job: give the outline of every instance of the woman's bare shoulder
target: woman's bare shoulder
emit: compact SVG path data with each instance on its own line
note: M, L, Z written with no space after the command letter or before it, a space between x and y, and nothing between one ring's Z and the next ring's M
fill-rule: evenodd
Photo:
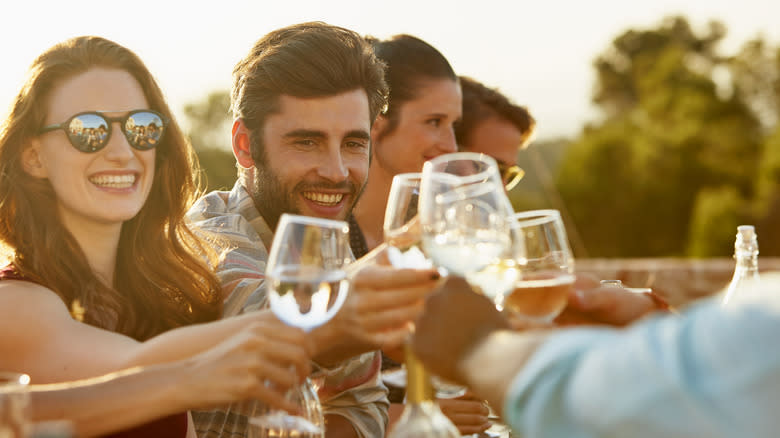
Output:
M67 307L61 298L52 290L42 285L29 281L5 279L0 282L0 314L4 317L12 317L16 319L27 316L31 312L37 315L36 320L45 314L59 314L64 312L65 315L69 315Z

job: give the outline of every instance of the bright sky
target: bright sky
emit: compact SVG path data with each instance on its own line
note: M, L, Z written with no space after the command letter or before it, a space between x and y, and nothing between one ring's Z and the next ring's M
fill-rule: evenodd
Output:
M470 0L336 0L170 1L160 0L106 1L50 1L16 0L0 5L0 109L5 110L20 87L27 67L41 51L68 37L87 34L103 35L136 51L157 78L178 116L186 103L200 100L213 90L229 88L232 67L261 35L280 26L317 19L383 38L400 33L414 34L438 48L449 60L456 71L500 89L517 103L527 105L539 122L538 138L577 135L584 122L596 116L589 100L594 80L592 62L619 34L630 28L655 27L665 15L684 14L695 27L702 27L711 19L723 20L730 30L722 52L733 53L742 43L761 33L773 44L780 42L780 3L776 0L667 0L638 1L614 0Z

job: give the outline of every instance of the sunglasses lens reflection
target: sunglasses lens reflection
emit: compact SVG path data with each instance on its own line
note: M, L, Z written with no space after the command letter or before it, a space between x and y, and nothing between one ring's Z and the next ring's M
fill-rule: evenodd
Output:
M128 118L124 126L125 134L132 146L138 149L144 150L154 148L160 140L162 136L164 128L163 121L159 115L155 113L146 111L142 111L131 114Z
M98 150L104 145L108 138L108 122L100 116L95 114L82 114L72 119L68 127L68 135L73 145L79 150L88 152Z

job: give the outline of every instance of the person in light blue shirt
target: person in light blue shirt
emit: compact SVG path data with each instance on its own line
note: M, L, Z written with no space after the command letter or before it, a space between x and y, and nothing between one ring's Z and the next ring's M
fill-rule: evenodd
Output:
M647 317L624 329L594 327L553 330L510 331L509 325L488 300L474 294L461 279L450 279L448 285L428 300L425 313L417 323L414 343L415 351L431 372L468 385L478 394L502 409L503 418L520 436L537 437L776 437L780 428L780 416L775 412L780 400L780 349L775 347L780 329L780 294L766 294L761 300L747 300L734 307L722 308L718 299L702 300L680 316L670 314ZM777 289L780 279L764 276L761 288Z

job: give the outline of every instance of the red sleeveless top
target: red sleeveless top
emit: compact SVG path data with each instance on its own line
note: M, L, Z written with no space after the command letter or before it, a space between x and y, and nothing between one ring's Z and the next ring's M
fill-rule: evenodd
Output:
M110 438L169 438L187 437L188 421L187 412L162 418L130 429L103 436ZM0 269L0 280L8 279L13 280L31 281L19 273L12 264Z

